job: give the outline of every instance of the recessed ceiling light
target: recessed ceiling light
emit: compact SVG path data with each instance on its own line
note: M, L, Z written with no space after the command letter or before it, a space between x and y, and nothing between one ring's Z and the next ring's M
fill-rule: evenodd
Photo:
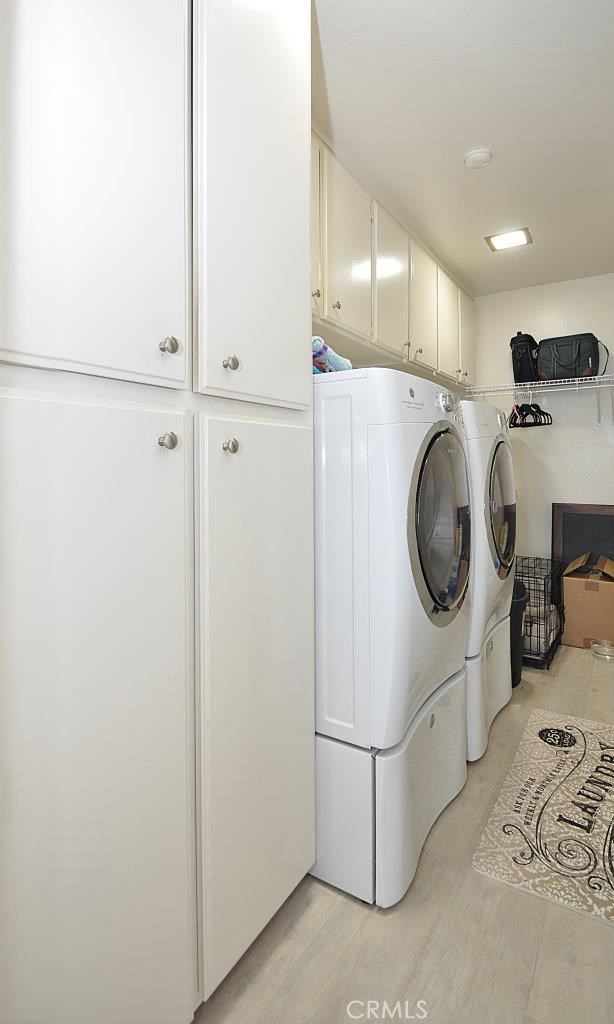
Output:
M489 236L485 236L486 243L493 252L525 245L532 244L533 240L530 232L528 228L521 228Z
M479 169L488 166L492 158L492 153L487 147L479 147L469 152L464 159L465 166L471 169Z

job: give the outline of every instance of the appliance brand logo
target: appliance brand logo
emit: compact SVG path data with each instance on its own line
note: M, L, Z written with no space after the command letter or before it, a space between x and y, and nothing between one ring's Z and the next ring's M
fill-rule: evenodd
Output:
M403 399L403 405L408 409L415 409L420 410L424 408L424 402L419 400L415 400L415 391L413 387L409 387L409 392L410 398L406 399Z

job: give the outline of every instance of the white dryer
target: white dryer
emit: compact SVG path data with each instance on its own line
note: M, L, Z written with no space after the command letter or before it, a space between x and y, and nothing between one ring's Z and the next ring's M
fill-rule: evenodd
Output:
M472 550L469 481L460 403L455 395L428 381L390 369L371 368L317 376L315 380L316 510L316 753L318 784L316 876L379 906L390 906L403 896L413 877L422 845L435 818L462 787L466 777L465 666L469 621L468 585Z
M516 489L506 416L502 411L490 405L472 401L462 401L461 405L469 454L474 540L470 576L471 606L466 668L467 672L467 700L468 760L473 761L481 757L486 749L490 727L495 716L511 698L510 631L510 614L514 577L516 533Z

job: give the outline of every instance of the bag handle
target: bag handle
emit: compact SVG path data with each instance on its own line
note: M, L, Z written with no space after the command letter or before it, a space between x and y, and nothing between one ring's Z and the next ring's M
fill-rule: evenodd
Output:
M560 367L565 370L573 370L577 363L579 352L579 342L577 339L574 343L574 350L571 363L568 364L563 362L558 355L556 345L552 346L553 359L557 364Z
M605 344L598 339L598 345L601 345L605 352L606 356L604 367L601 373L602 376L606 374L607 367L609 362L610 353L609 350Z

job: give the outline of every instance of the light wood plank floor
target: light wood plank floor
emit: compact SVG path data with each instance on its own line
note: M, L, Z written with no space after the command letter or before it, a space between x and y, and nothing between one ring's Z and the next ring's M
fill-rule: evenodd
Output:
M614 666L599 662L587 652L562 647L549 673L525 670L522 683L492 726L488 750L480 762L470 766L466 788L437 820L427 840L413 884L402 902L385 912L365 905L311 878L305 879L196 1017L197 1024L349 1024L346 1006L350 1000L408 1000L411 1008L419 998L425 1000L431 1024L612 1024L614 1020L614 927L477 874L471 867L471 856L513 756L532 707L541 707L614 724Z

